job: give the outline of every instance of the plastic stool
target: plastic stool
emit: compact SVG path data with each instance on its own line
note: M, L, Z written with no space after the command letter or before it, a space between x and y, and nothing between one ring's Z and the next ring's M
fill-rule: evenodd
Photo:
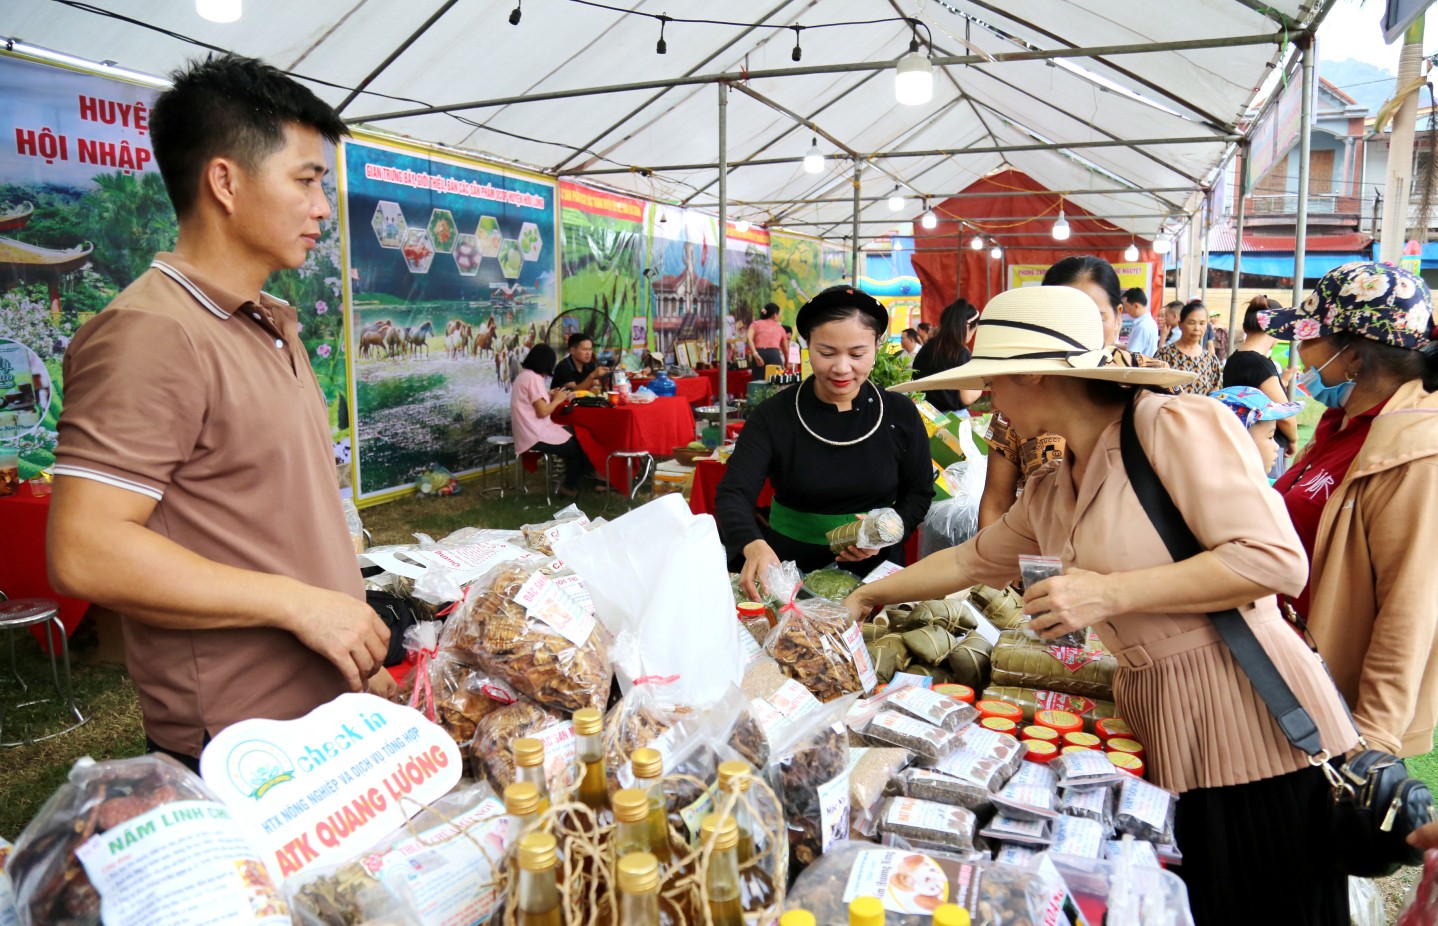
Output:
M76 718L76 722L56 732L32 739L4 740L5 717L8 710L18 710L49 702L49 699L26 701L7 707L0 703L0 748L24 745L57 737L74 730L88 721L75 703L71 681L71 671L65 627L60 620L58 603L49 599L30 598L0 602L0 627L6 631L10 652L11 672L23 696L29 687L19 674L15 654L14 631L41 624L45 625L53 681L58 695ZM57 663L56 654L55 631L58 631L61 661Z
M633 461L642 460L644 465L639 477L632 480L628 494L628 498L632 502L645 481L651 477L654 471L655 463L653 455L647 451L613 451L606 457L605 468L605 480L613 487L618 488L611 475L611 464L616 458L621 460L625 463L624 470L627 477L633 474Z
M518 462L514 452L515 441L511 435L492 435L486 438L486 443L498 449L499 461L498 465L501 469L512 462L518 470ZM505 495L505 479L502 471L497 487L489 487L489 468L485 468L484 477L484 487L480 492L485 493L497 490L502 499ZM516 490L522 486L521 478L517 473L516 478Z

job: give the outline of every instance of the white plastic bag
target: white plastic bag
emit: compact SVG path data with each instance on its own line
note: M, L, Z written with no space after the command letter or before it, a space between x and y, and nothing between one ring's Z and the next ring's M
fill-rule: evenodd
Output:
M926 556L933 552L962 544L977 533L979 508L986 477L987 458L980 452L973 438L971 421L963 419L960 423L958 439L965 459L945 468L944 477L953 497L933 503L925 517L920 533L920 556Z
M1367 878L1349 877L1348 886L1350 917L1351 926L1386 926L1387 922L1382 897L1375 881Z
M666 495L578 536L562 538L556 544L556 554L580 576L588 590L598 618L615 638L610 653L622 688L627 692L635 679L646 676L678 676L673 695L678 701L700 708L711 706L742 681L745 656L723 549L713 517L693 515L680 495Z

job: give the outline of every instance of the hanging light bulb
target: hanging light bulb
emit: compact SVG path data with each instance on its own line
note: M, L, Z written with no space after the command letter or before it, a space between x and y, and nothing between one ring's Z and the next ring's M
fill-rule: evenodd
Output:
M933 211L928 208L927 200L925 200L925 211L920 220L922 227L926 229L933 229L937 227L938 221L937 217Z
M896 184L893 192L888 200L889 209L896 212L904 209L906 204L905 200L898 185Z
M1002 259L1003 253L1002 249L996 242L990 251L990 259L997 260Z
M978 251L983 250L985 244L981 235L975 234L970 243L971 250Z
M927 55L920 51L920 45L916 37L911 41L908 52L899 58L896 65L895 80L895 95L898 103L904 105L924 105L932 99L933 87L933 65Z
M811 147L806 153L803 160L803 167L805 172L817 174L822 172L824 168L824 156L817 144L817 138L815 137L812 142Z
M1162 232L1153 240L1153 249L1155 253L1162 255L1168 254L1172 246L1172 241L1167 232Z
M197 13L204 19L217 23L233 23L242 17L242 0L196 0L195 4Z
M1070 227L1065 217L1063 209L1061 204L1059 215L1052 228L1052 236L1055 240L1062 241L1067 240L1070 236Z
M1125 261L1130 262L1134 262L1138 260L1140 255L1135 243L1131 241L1130 245L1125 249L1123 256Z
M893 237L891 240L891 251L898 252L903 250L903 242L901 238L897 237Z

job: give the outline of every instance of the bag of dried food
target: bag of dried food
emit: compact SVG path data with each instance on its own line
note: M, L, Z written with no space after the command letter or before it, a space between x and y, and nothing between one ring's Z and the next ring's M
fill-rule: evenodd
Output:
M1116 658L1100 649L1063 646L1040 639L1027 630L1003 632L992 653L992 684L1043 689L1093 699L1112 700L1112 684L1117 665Z
M74 764L67 779L20 835L8 862L21 924L31 926L151 926L155 909L165 909L175 922L240 922L270 926L290 926L290 916L281 892L231 812L198 777L164 755L97 762L85 756Z
M546 556L555 556L555 544L564 539L581 535L590 524L589 519L577 505L570 505L555 514L550 521L522 526L521 531L525 545L531 549Z
M974 813L965 807L908 797L894 797L881 802L878 813L878 828L887 844L895 844L900 838L909 846L916 848L929 848L960 852L972 850L977 823Z
M984 861L974 862L946 852L882 847L869 843L845 841L838 843L798 878L786 898L786 906L810 911L819 923L847 923L849 902L860 896L878 897L885 908L884 926L929 926L935 908L944 903L958 904L973 913L975 926L1015 926L1042 923L1055 889L1034 871Z
M426 922L415 907L407 885L401 882L392 885L380 881L358 863L347 862L339 865L313 867L288 880L285 889L295 926L423 926Z
M441 649L504 680L511 688L543 705L571 713L586 707L604 709L612 678L606 637L593 616L548 574L547 567L521 561L500 564L468 587L466 599L448 620L440 641Z
M620 770L629 766L632 753L639 748L655 746L663 755L672 750L672 732L677 724L696 715L696 709L686 702L678 676L644 676L637 679L629 690L609 712L605 720L603 732L607 772L612 790L617 784Z
M856 828L863 834L873 836L873 826L859 826L859 820L868 818L880 799L894 788L896 782L913 770L908 768L914 757L908 750L895 747L850 747L849 786L851 813L851 828Z
M826 537L833 552L840 553L851 547L868 550L876 550L895 545L904 539L904 523L902 517L893 508L880 508L871 511L861 518L828 531Z
M481 719L501 707L515 700L515 694L508 687L465 665L451 653L441 650L438 643L442 624L427 620L412 627L405 633L404 645L414 666L395 695L395 702L407 704L444 728L461 748L469 744Z
M881 710L871 718L861 731L865 738L872 741L906 749L927 760L936 761L958 748L961 742L957 735L925 721L919 720L902 711L894 710Z
M771 757L766 776L781 802L788 836L791 876L803 870L837 841L847 838L850 826L848 734L843 721L857 695L849 695L830 702L785 726L772 744Z
M1114 819L1116 831L1120 834L1129 834L1157 845L1168 845L1174 842L1174 823L1179 796L1146 781L1128 776L1120 786Z
M577 776L574 766L577 742L572 722L563 714L547 709L527 699L521 699L485 715L477 724L475 734L468 747L468 766L471 777L484 779L499 793L516 779L512 748L513 740L520 738L536 738L545 743L545 772L551 794L567 790Z
M1010 773L1004 759L997 755L985 755L960 748L929 768L912 768L905 771L898 781L900 792L906 796L979 810L989 804L993 795L1005 784Z
M788 602L781 608L779 623L766 641L765 650L776 659L790 677L799 680L820 700L827 702L851 693L868 693L878 684L859 626L849 622L848 612L842 605L819 598L796 601L802 582L799 570L792 561L771 567L765 579L766 588Z

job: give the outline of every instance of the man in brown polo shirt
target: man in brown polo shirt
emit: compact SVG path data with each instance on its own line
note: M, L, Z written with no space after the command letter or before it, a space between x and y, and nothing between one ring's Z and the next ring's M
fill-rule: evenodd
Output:
M65 387L47 549L52 585L62 594L93 601L122 613L129 672L138 685L150 745L194 763L207 739L231 723L254 717L293 719L347 690L363 690L383 661L389 633L365 599L334 476L328 415L291 307L260 292L271 272L302 265L331 209L320 187L325 168L324 139L334 142L347 130L330 107L279 71L252 59L224 56L180 71L152 110L151 127L156 159L179 218L178 243L77 333L65 357Z

